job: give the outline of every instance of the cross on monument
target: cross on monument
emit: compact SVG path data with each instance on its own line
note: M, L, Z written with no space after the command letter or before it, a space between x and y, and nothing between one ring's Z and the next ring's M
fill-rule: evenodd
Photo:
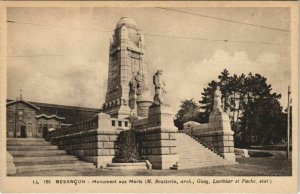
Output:
M23 90L21 89L19 90L20 92L19 100L22 100L22 94Z

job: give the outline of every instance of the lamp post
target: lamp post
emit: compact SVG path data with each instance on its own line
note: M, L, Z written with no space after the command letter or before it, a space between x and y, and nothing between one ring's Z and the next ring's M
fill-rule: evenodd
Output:
M14 119L14 135L13 135L15 139L17 136L17 128L16 130L17 126L17 103L15 104Z
M286 156L288 160L290 154L289 151L289 146L290 136L289 138L290 134L290 92L291 94L290 90L290 86L288 86L288 100L287 115L287 147Z

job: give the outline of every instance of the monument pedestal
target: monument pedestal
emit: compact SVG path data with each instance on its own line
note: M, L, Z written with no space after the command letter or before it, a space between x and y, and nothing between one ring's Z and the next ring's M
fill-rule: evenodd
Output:
M215 141L213 147L226 159L231 161L235 161L234 146L234 141L233 137L234 133L231 129L230 120L228 114L222 111L217 110L213 110L210 114L209 120L209 124L211 132L212 136Z
M177 132L177 128L174 125L172 112L170 106L165 104L159 105L151 105L149 109L149 117L144 119L138 120L133 123L133 128L139 135L140 144L141 152L142 157L150 161L153 169L168 169L178 162L178 157L176 145L175 143L176 139L175 133Z
M137 101L137 115L140 117L148 117L149 115L149 107L154 103L151 101Z

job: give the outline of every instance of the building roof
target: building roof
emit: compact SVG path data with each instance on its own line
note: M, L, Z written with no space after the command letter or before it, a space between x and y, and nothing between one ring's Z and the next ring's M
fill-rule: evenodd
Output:
M83 121L88 119L96 114L100 113L101 111L100 109L83 107L70 106L64 105L52 104L37 102L27 102L38 108L36 114L39 115L43 115L41 114L48 115L56 115L57 117L64 118L63 123L68 124L73 124L78 122ZM14 100L7 100L7 103L10 103Z
M40 114L41 115L36 115L36 118L41 118L52 119L53 118L59 120L64 120L65 118L64 117L60 117L56 115L52 114L54 115L50 115Z
M20 99L18 100L7 102L6 106L7 105L8 106L18 103L22 103L34 109L39 110L40 110L40 108L29 102L22 100L24 99Z

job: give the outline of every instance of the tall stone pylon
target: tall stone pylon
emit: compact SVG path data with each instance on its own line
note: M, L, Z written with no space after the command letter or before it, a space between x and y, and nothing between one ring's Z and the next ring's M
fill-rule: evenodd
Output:
M145 51L145 44L144 37L142 34L135 21L127 17L122 17L117 24L110 42L109 57L109 65L107 89L105 101L102 107L103 111L113 117L121 118L125 118L131 115L146 117L148 116L148 111L149 107L152 103L148 85Z

